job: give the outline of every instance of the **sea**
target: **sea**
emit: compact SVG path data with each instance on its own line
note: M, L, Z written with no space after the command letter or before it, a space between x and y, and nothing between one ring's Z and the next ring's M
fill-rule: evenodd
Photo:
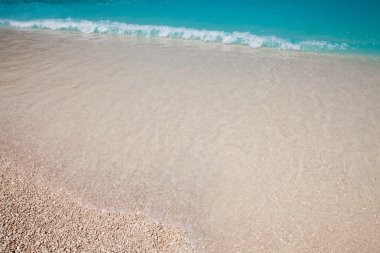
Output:
M0 0L0 26L22 28L78 31L84 33L94 33L115 34L128 37L156 37L186 40L196 40L216 43L233 44L247 46L253 48L271 48L283 50L321 52L380 55L380 0L374 0L269 0L74 0Z

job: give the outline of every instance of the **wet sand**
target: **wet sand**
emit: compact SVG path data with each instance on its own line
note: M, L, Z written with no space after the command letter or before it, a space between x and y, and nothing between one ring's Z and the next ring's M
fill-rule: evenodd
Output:
M157 222L164 224L166 231L175 231L158 247L145 248L165 251L170 240L178 240L175 250L187 245L182 230L198 252L376 252L380 245L380 73L379 64L357 57L334 56L251 49L234 46L164 40L132 39L75 33L0 29L0 134L4 145L30 160L38 160L38 166L32 166L33 176L28 180L47 188L43 195L66 196L71 206L62 210L63 215L73 208L91 214L88 219L95 222L106 218L108 212L124 214L126 227L136 227L139 221L131 217L138 212L144 215L152 228L157 229ZM4 192L12 191L8 183L15 170L2 165ZM138 243L151 242L149 236L136 229ZM14 203L21 195L10 195ZM25 192L34 187L27 183ZM9 216L10 209L2 209Z
M56 195L42 185L36 183L35 170L29 166L39 166L31 161L26 161L17 154L15 147L10 147L1 140L0 145L0 215L1 219L0 234L0 252L193 252L191 245L186 240L185 232L178 229L169 228L150 219L142 214L108 213L97 210L81 208L69 198L63 194Z

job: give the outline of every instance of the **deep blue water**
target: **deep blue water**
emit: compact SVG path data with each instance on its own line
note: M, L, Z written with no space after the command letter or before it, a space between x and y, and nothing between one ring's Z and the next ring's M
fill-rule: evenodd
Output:
M269 47L290 50L321 51L380 54L380 0L312 0L308 1L294 0L187 0L87 0L13 1L6 1L0 0L0 25L30 28L40 28L60 30L75 30L86 32L116 33L126 36L145 36L170 37L180 39L189 39L210 41L231 44L239 44L255 47Z

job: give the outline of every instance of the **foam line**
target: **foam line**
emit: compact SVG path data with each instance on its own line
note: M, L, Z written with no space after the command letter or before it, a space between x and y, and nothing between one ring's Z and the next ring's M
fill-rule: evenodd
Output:
M21 21L5 19L0 19L0 26L5 26L21 28L32 28L58 30L67 30L78 31L86 33L93 33L118 34L133 37L137 36L144 37L151 37L170 38L192 40L197 40L211 42L217 42L227 44L245 45L254 48L259 48L263 47L270 48L276 48L284 50L303 51L337 51L346 50L349 46L345 43L335 43L324 41L307 40L295 42L273 36L260 36L245 32L230 32L207 30L202 30L189 28L164 26L146 25L130 24L117 22L103 21L91 21L85 20L75 21L71 19L45 19L39 20Z

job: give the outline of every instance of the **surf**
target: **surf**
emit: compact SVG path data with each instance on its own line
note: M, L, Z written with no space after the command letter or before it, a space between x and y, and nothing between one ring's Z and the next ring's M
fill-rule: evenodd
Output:
M123 36L132 37L165 38L191 40L247 46L253 48L271 48L284 50L299 51L327 52L336 51L345 51L351 47L346 43L334 43L325 41L309 40L293 41L273 36L262 36L253 34L249 32L241 32L239 31L229 32L214 30L198 29L182 27L178 27L154 25L144 25L119 22L104 21L74 20L69 18L67 19L41 19L25 21L6 19L0 19L0 26L20 28L59 30L77 31L87 33L117 34Z

